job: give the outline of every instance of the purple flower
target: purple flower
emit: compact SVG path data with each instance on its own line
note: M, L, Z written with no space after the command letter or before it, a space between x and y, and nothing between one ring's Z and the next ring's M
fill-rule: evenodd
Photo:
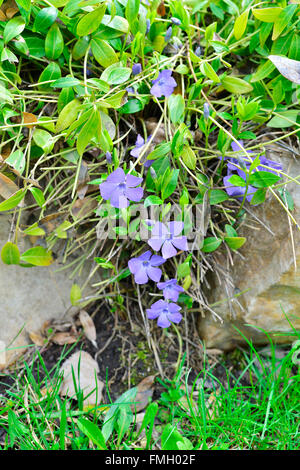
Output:
M178 311L182 309L178 305L172 302L169 303L163 300L159 300L152 305L151 308L146 310L149 319L154 319L158 318L157 325L163 328L169 327L171 324L171 322L178 323L182 320L182 316Z
M134 157L134 158L138 158L145 144L145 141L143 137L139 134L138 133L137 139L135 145L135 147L131 150L130 155ZM145 160L144 164L145 168L147 168L151 166L154 161L155 160ZM147 139L147 143L151 137L150 135Z
M206 119L208 119L210 114L210 107L208 103L206 102L205 101L203 108L203 112L205 120Z
M135 63L137 64L133 64L132 69L133 76L134 75L139 75L137 74L141 73L142 69L142 67L140 63Z
M135 91L133 87L126 87L126 90L128 93L135 94Z
M178 26L181 25L181 20L175 17L171 17L171 19L172 23Z
M165 299L167 300L171 300L175 302L178 300L179 294L180 292L184 292L183 288L177 284L177 280L176 279L172 279L167 281L158 283L157 286L159 289L163 290L163 294Z
M151 237L148 241L148 244L156 251L162 250L162 254L163 258L167 259L176 255L177 253L176 248L180 250L188 250L187 240L186 236L178 236L182 231L184 227L184 222L168 222L168 229L164 224L160 222L156 222L152 230Z
M171 26L166 30L165 39L164 37L165 41L165 42L169 42L170 38L171 40L172 34L172 28Z
M227 193L230 197L235 197L240 200L242 200L246 191L246 186L235 186L230 183L229 180L232 176L232 174L229 174L223 178L225 189ZM246 199L250 202L251 201L254 194L257 190L258 189L254 187L249 185L248 187ZM246 176L244 172L245 177L242 179L246 179ZM238 175L242 177L241 173Z
M129 206L129 201L139 202L143 196L143 188L137 186L142 183L143 179L129 174L125 175L123 169L119 168L112 173L107 177L106 181L100 184L100 192L102 197L106 200L110 200L111 206L118 208L125 208Z
M161 269L156 268L165 262L165 259L160 256L156 255L152 255L151 251L149 250L136 258L129 259L128 265L129 269L134 276L136 284L144 284L148 282L149 278L157 283L160 280L162 273Z
M149 92L155 97L159 98L163 96L168 97L172 94L177 85L176 81L175 80L172 76L172 71L170 70L164 70L160 72L159 73L158 78L152 81L153 85Z

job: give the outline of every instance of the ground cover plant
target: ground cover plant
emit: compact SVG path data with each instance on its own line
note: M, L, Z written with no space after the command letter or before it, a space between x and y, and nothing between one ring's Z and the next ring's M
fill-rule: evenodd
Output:
M299 97L300 71L299 4L284 1L268 2L220 0L211 1L63 0L8 0L0 3L0 111L1 129L0 210L13 213L9 241L2 247L1 256L3 263L18 265L25 269L50 265L58 258L62 269L72 268L73 286L70 293L71 304L85 309L105 300L112 313L128 319L131 310L138 311L137 322L142 325L148 344L155 348L153 337L158 328L170 328L182 347L182 319L187 326L196 312L214 311L205 296L202 286L207 272L219 270L213 254L221 249L229 258L248 241L238 233L247 216L247 209L261 204L271 195L287 213L291 226L298 225L293 215L294 203L289 190L289 183L300 183L285 172L281 164L267 156L266 148L271 142L293 150L299 146ZM295 441L282 437L274 444L272 423L282 420L282 429L288 429L288 436L297 435L296 379L283 378L283 389L273 374L268 380L256 371L255 398L252 389L221 392L222 407L233 398L239 413L258 413L257 419L249 420L246 441L240 442L238 434L219 441L222 445L240 448L272 446L292 449ZM203 448L218 445L217 426L207 434L206 413L201 407L186 416L192 433L182 431L182 447ZM27 446L20 433L11 435L13 426L26 426L10 412L6 402L2 426L10 432L3 446ZM81 434L75 438L78 428L69 427L71 446L89 446L85 420L79 426ZM60 438L53 440L54 448L65 448L66 415L59 407L50 413L64 420ZM183 378L184 362L180 354L177 375L166 384L167 390L175 389ZM91 273L81 286L75 280L87 262L92 262ZM172 415L171 425L179 412L178 404L167 404L162 397L162 404ZM258 404L256 387L260 387L265 407L251 409L252 400ZM34 437L33 446L48 448L48 438ZM122 439L132 424L133 412L127 407L122 416L129 425ZM31 247L21 250L19 240L25 238ZM228 417L220 420L223 426L235 417L228 411ZM93 295L84 294L87 284L93 285ZM152 426L153 405L146 426ZM287 405L280 401L282 397L292 397ZM38 426L42 415L32 415ZM290 369L284 361L281 370L285 373ZM128 445L112 440L110 446ZM57 396L52 389L48 404ZM33 388L29 367L27 379ZM48 430L55 438L57 430Z

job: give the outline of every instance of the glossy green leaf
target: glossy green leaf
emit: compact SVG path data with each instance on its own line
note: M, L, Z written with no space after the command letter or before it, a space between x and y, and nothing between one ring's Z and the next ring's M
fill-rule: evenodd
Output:
M221 239L214 237L207 237L206 239L205 237L201 250L206 253L209 253L214 251L221 245L222 241Z
M52 264L54 260L53 260L51 252L46 250L43 246L37 246L29 249L21 255L21 261L31 264L35 266L48 266Z
M100 65L106 68L115 63L118 62L118 57L113 48L105 41L99 38L94 38L91 42L91 46L92 52L95 58Z
M39 206L42 208L45 203L45 198L43 193L40 189L35 187L31 187L30 190L34 198Z
M297 119L299 115L299 111L297 110L290 110L288 111L283 111L276 113L277 115L272 118L267 124L267 127L278 128L283 128L292 127L297 121Z
M53 7L48 7L46 8L42 8L37 14L34 21L33 27L33 31L39 32L40 33L47 32L52 25L55 21L58 15L58 11L57 8Z
M2 248L1 253L1 258L4 263L8 265L12 265L13 264L18 265L20 261L20 253L18 248L15 244L11 242L7 242Z
M60 113L56 124L56 133L60 133L61 132L70 126L76 119L78 115L81 105L80 101L76 98L64 106L64 107Z
M94 10L93 11L86 14L81 18L77 26L77 32L78 36L86 36L91 34L96 31L99 26L100 25L106 9L106 2L99 7Z
M4 29L3 36L4 42L7 43L12 39L19 35L24 30L25 26L25 21L22 16L18 16L9 20Z
M245 32L247 25L249 10L245 10L241 15L236 18L234 25L234 35L237 40L240 40L243 36Z
M271 7L269 8L253 9L252 12L255 17L261 21L265 22L274 23L280 14L283 10L281 7Z
M214 189L216 190L211 190L209 193L209 200L211 205L215 205L225 201L229 199L229 198L228 194L224 191L219 189Z
M185 146L182 151L181 157L184 163L188 168L193 170L196 168L197 158L195 153L191 147L187 146Z
M75 306L77 305L79 300L81 299L82 295L81 289L79 285L75 283L74 283L71 288L70 295L70 300L72 305Z
M46 36L45 43L45 49L46 57L49 59L55 60L62 54L64 46L64 42L63 37L58 24L54 23L49 30Z
M242 94L251 92L253 89L252 85L240 78L232 76L227 76L223 78L222 78L221 82L223 87L229 92L235 94Z
M41 83L43 82L47 82L54 81L60 78L61 76L61 72L60 68L58 64L54 62L51 62L43 71L40 76L38 81L39 85L39 89L43 91L51 90L51 83Z
M278 182L280 178L279 176L273 173L266 171L256 171L250 175L249 184L255 187L260 188L266 188Z
M216 73L211 65L207 62L204 62L200 65L200 69L203 74L204 75L215 83L220 83L220 79L218 75Z
M97 109L93 109L90 114L89 118L82 128L77 138L77 150L80 156L82 155L85 149L91 142L92 138L98 137L101 133L101 120L99 111Z
M132 71L130 68L126 67L117 67L112 69L109 73L106 82L112 85L116 85L121 84L127 81L131 75Z
M171 122L175 124L180 122L183 120L185 108L185 103L184 99L181 94L177 94L177 95L172 94L168 99L168 106Z
M227 244L231 249L236 250L242 247L246 241L246 238L244 237L225 237L224 239Z
M4 201L0 203L0 212L2 211L6 211L14 208L18 206L18 204L22 201L25 196L26 190L22 189L21 189L15 193L10 197Z
M51 87L54 88L68 88L77 86L81 84L80 80L77 79L77 78L70 76L66 76L61 78L60 78L52 83L51 82Z
M5 161L5 163L10 165L12 167L22 175L23 172L25 168L26 161L25 156L22 150L19 149L10 154L8 158Z

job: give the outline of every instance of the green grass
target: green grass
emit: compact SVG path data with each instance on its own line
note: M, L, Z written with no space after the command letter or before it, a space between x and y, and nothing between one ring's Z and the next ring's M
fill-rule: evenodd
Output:
M113 405L109 403L95 409L83 409L82 392L78 391L77 400L62 399L59 394L60 379L59 372L60 362L49 372L39 352L30 366L26 362L23 376L15 381L0 400L0 429L5 431L1 436L0 450L15 449L28 450L89 449L132 450L136 449L245 450L300 450L300 372L292 361L293 349L280 359L276 359L276 350L270 347L271 355L267 358L252 347L247 351L238 351L237 360L242 367L237 376L225 365L224 371L227 378L226 382L220 380L220 365L211 367L207 356L202 369L193 383L189 384L190 371L186 370L183 358L173 380L157 380L160 397L147 405L141 426L137 424L137 415L129 405L135 403L136 387L127 391Z

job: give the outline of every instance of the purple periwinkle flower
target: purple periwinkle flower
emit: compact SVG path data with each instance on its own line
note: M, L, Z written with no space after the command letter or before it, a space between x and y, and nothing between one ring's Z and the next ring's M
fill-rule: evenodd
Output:
M181 20L175 17L171 17L171 20L173 24L178 26L181 25Z
M134 157L134 158L138 158L145 144L145 141L143 137L139 134L138 133L137 139L135 145L135 147L131 150L130 155ZM154 161L155 160L145 160L144 164L145 168L147 168L151 166ZM151 137L150 135L147 139L147 143Z
M133 87L126 87L126 90L128 93L135 94L135 91Z
M235 197L240 200L242 200L246 191L246 186L235 186L228 180L232 177L231 173L223 178L225 189L227 193L230 197ZM257 190L255 187L248 185L246 200L250 202L251 201L254 194ZM246 176L244 172L244 178L242 179L246 180ZM239 176L243 177L240 173Z
M156 267L162 265L166 260L160 256L152 254L150 250L149 250L144 253L138 257L130 259L128 263L128 267L132 274L134 274L135 282L138 284L144 284L148 282L149 278L157 283L160 279L162 274L161 268Z
M120 209L128 207L130 201L138 202L142 199L143 195L143 188L137 187L142 183L143 179L129 174L126 175L123 169L118 168L107 177L106 181L100 184L100 193L104 200L110 200L111 205L116 208L120 208Z
M159 73L158 78L152 81L153 85L149 92L155 97L159 98L163 96L168 97L173 93L175 88L176 88L177 84L175 80L172 76L172 71L170 70L164 70L160 72Z
M172 28L171 26L166 30L165 39L164 37L165 41L165 42L169 42L170 38L171 40L172 34Z
M204 118L207 119L209 118L210 112L210 107L208 103L206 101L203 106L203 110Z
M163 290L163 294L165 299L167 300L171 300L175 302L178 300L179 294L180 292L184 292L183 288L177 284L177 280L176 279L172 279L167 281L158 283L157 286L160 290Z
M136 63L134 64L133 64L132 68L132 72L134 76L140 74L142 70L142 65L140 63Z
M250 150L245 150L249 156L248 161L245 156L239 156L236 158L232 157L228 158L229 161L227 166L229 171L238 171L237 165L241 167L245 170L250 168L251 164L256 156L254 152ZM263 155L264 156L259 156L260 162L262 164L256 167L255 171L267 171L278 175L278 170L282 172L282 165L267 158ZM236 142L232 142L231 145L233 152L242 152L242 150ZM238 143L243 147L243 141L238 139ZM239 175L242 177L244 175Z
M168 223L168 228L164 224L160 222L156 222L153 228L151 233L152 237L148 240L148 244L156 251L162 250L162 255L164 259L171 258L177 254L177 249L186 251L188 248L187 240L186 236L179 236L183 230L184 226L183 222L174 221Z
M163 300L159 300L152 305L151 308L146 310L149 319L158 319L157 325L163 328L169 327L171 323L179 323L182 319L182 315L178 312L182 309L178 305L172 302L169 303Z

